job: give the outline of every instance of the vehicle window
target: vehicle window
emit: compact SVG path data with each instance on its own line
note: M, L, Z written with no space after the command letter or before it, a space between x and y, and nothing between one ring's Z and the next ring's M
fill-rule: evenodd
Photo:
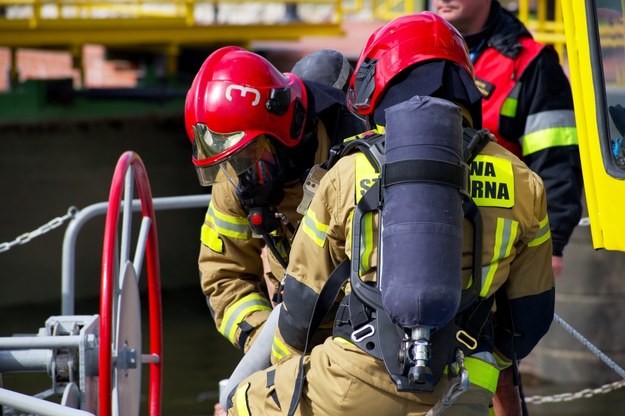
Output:
M607 171L614 176L622 177L625 172L625 43L625 26L623 12L623 0L596 0L595 5L596 27L600 48L600 54L605 90L605 102L608 112L607 120L603 120L606 125L608 143L603 143L604 159Z

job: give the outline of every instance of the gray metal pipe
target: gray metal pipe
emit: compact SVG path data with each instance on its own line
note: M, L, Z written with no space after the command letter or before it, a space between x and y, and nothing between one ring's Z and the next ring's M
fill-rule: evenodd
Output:
M50 349L67 348L71 347L78 348L80 344L81 336L76 335L74 336L44 336L22 337L4 337L0 338L0 350L39 349Z
M0 373L11 372L48 372L52 357L51 350L21 350L17 351L0 351Z
M108 206L108 202L101 202L82 208L69 223L64 235L62 254L62 293L61 295L62 307L61 315L74 315L74 310L75 264L75 258L76 244L79 231L85 223L94 217L106 213ZM207 207L211 198L210 194L153 198L153 204L154 210L165 210ZM134 199L132 203L132 210L136 212L141 211L141 204L139 199Z
M0 404L22 411L41 416L93 416L92 413L77 409L73 409L65 406L41 399L39 399L23 394L2 388L0 388Z

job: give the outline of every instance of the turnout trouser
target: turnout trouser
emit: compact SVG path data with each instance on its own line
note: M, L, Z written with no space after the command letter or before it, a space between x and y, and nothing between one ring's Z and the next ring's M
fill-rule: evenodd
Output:
M432 393L415 393L397 392L382 362L365 353L352 344L340 338L329 338L321 345L313 349L309 357L305 357L306 382L296 416L321 415L359 416L364 415L425 415L439 399L447 384L448 378L444 374ZM259 371L241 382L237 388L229 415L286 415L289 408L298 371L300 356L291 356L264 371ZM468 367L470 380L475 380L479 385L471 383L470 388L458 398L446 412L445 416L487 416L497 382L498 371L482 360L473 370Z

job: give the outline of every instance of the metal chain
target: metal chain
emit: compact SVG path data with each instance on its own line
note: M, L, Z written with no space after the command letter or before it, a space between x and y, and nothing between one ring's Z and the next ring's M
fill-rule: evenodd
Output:
M605 394L617 389L625 386L625 370L622 368L569 324L565 321L556 313L554 313L554 319L565 331L569 333L624 379L610 383L594 389L587 388L575 393L565 393L549 396L533 396L524 398L525 402L533 404L552 403L568 401L584 398L590 398L599 394Z
M550 396L535 396L525 397L524 399L526 403L533 404L554 403L565 402L585 398L590 398L596 395L608 393L625 386L625 380L621 380L611 383L605 384L600 387L592 389L590 388L584 389L574 393L567 392Z
M60 226L67 221L74 218L78 211L77 207L71 206L68 210L66 215L52 219L52 220L33 231L25 233L19 236L14 241L8 242L0 243L0 253L5 252L17 245L22 245L28 243L33 239L46 233Z

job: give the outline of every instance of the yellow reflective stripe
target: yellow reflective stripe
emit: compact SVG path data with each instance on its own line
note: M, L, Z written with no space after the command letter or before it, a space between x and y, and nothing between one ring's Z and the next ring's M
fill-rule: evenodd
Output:
M534 239L528 243L528 247L534 247L538 246L542 244L551 238L550 228L549 225L548 216L544 216L546 217L540 221L540 228Z
M218 233L229 237L241 239L248 239L251 235L249 224L247 218L232 216L216 210L211 202L205 217L205 221L213 227Z
M513 220L501 218L497 218L497 223L493 248L493 256L489 264L482 267L482 287L479 296L484 297L487 295L492 283L495 274L498 269L499 261L509 256L518 231L518 222Z
M219 332L227 338L235 345L237 345L237 341L235 337L238 326L244 319L249 314L256 311L271 311L272 309L267 299L263 296L257 293L253 293L244 297L226 309L222 322L219 328Z
M515 117L518 103L518 100L515 98L510 97L506 98L502 106L501 111L501 115L509 117Z
M315 243L321 247L323 247L327 236L328 225L321 223L316 217L315 213L310 209L308 209L303 219L302 224L302 228L303 232L311 238Z
M223 241L219 238L219 234L214 230L205 224L203 224L201 228L201 242L212 250L218 253L223 254Z
M572 145L578 145L578 139L576 127L558 127L556 128L549 128L533 132L534 133L526 134L522 139L522 155L526 156L542 150L554 147Z
M374 243L373 238L373 212L368 212L363 215L362 220L363 224L361 228L360 255L360 268L359 272L361 276L370 269L370 257L373 250Z
M246 383L245 385L239 386L236 390L235 396L233 401L236 409L237 414L241 416L249 416L251 412L248 406L247 399L247 393L250 387L250 383Z
M524 133L529 134L547 129L556 128L561 128L576 127L574 110L549 110L536 113L528 116L525 125Z
M495 393L499 375L499 370L492 365L479 359L471 357L465 357L464 361L464 365L469 374L469 379L470 383L486 389L492 393Z
M522 83L517 81L513 87L507 98L505 100L500 111L500 115L508 117L515 117L517 109L518 103L518 98L520 94Z
M278 360L280 360L285 357L291 354L290 350L288 348L285 344L281 342L279 338L274 336L273 340L272 349L272 355Z

